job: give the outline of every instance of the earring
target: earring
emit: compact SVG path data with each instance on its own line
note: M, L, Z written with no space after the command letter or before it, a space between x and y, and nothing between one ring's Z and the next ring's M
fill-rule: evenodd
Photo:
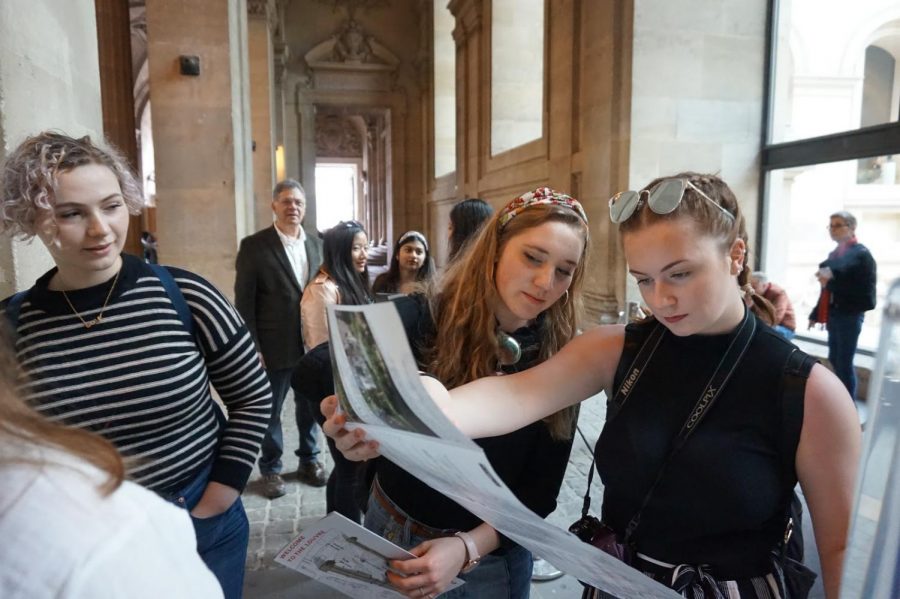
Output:
M569 291L567 288L564 293L564 300L562 303L563 306L567 305L569 298Z

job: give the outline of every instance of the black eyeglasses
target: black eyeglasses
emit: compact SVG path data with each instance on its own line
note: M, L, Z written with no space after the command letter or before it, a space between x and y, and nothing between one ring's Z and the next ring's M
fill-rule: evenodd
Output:
M631 191L619 192L609 200L610 217L613 223L619 224L629 219L640 207L645 195L648 207L655 213L662 215L671 213L676 209L683 199L685 190L689 187L707 201L723 212L729 219L734 220L734 216L687 179L674 178L663 180L651 190Z
M835 230L840 229L846 227L850 226L849 225L845 223L840 224L834 225L830 224L826 226L826 230Z

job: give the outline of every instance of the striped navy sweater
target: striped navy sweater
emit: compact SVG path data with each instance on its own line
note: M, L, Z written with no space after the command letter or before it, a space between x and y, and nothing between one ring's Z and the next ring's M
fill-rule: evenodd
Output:
M178 489L198 475L198 471L212 461L211 479L242 491L252 469L271 414L271 389L248 330L234 308L209 282L191 272L169 267L188 304L193 317L196 339L185 329L159 279L148 266L136 258L123 254L123 267L101 322L86 330L60 293L46 288L56 269L39 278L21 307L15 351L28 377L21 394L49 418L96 432L113 442L125 457L129 478L162 494ZM113 282L66 293L85 321L95 318ZM210 382L226 407L227 418L211 397Z

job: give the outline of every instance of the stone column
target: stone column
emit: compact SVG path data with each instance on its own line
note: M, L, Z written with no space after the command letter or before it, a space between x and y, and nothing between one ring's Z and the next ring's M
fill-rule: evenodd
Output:
M253 155L253 179L255 223L255 229L262 229L272 223L271 192L275 182L273 127L273 90L274 72L272 32L275 15L274 0L248 0L248 30L250 97L252 138L254 146Z
M52 127L74 136L88 134L97 139L103 132L95 9L93 0L75 0L60 3L54 0L3 0L0 4L0 132L0 161L27 136ZM40 241L21 242L2 236L0 240L0 297L5 297L15 291L30 287L53 263Z
M248 85L246 4L244 0L223 0L219 2L184 2L180 0L155 0L147 3L148 50L157 184L157 218L161 262L185 267L208 278L228 295L233 287L234 263L238 241L252 230L253 214ZM199 76L182 74L179 63L182 56L198 56L200 63Z

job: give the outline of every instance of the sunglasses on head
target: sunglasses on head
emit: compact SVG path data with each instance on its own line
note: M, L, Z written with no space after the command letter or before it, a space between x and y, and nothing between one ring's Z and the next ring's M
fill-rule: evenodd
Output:
M640 207L645 198L648 206L654 213L662 215L672 213L681 202L688 187L724 213L728 217L734 221L734 216L687 179L676 178L672 179L665 179L655 186L652 190L630 191L619 192L609 200L610 217L613 223L619 224L629 219Z

